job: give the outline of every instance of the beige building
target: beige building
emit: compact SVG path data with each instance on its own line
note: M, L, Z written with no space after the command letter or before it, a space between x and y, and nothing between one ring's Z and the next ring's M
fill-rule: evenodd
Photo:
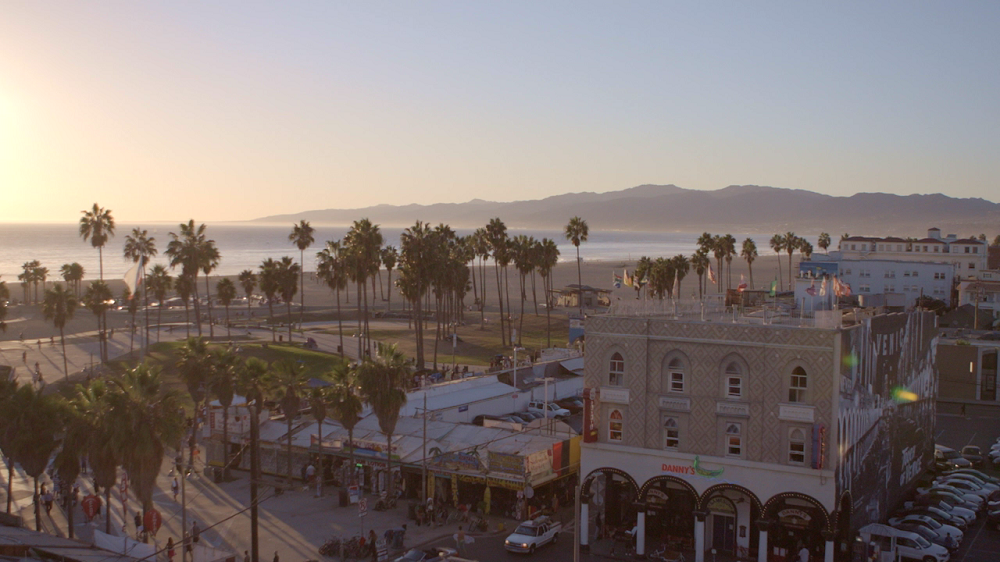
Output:
M875 237L853 236L840 240L838 248L843 260L853 260L874 259L887 260L949 263L955 266L957 275L961 278L974 277L978 271L987 269L988 261L988 243L977 239L960 239L952 233L942 238L940 228L930 228L925 238Z
M849 560L853 532L864 524L882 519L913 478L932 462L933 394L936 390L931 342L936 332L932 313L877 315L845 327L819 328L809 322L763 325L756 317L724 321L607 315L588 318L585 393L587 400L581 470L588 504L583 522L599 513L603 525L637 525L639 554L652 542L694 551L694 560L701 562L712 549L737 556L795 555L805 545L816 558ZM892 394L902 385L919 397L911 403L898 404Z

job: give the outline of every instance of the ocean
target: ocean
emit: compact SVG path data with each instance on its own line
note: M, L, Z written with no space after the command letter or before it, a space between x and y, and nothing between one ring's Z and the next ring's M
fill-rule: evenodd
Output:
M79 237L77 224L28 224L0 223L0 280L8 282L8 287L14 286L25 262L38 259L49 271L49 280L60 280L59 270L63 264L78 262L84 267L87 279L98 278L98 250ZM257 269L263 260L287 255L298 261L300 251L287 239L292 226L259 225L243 223L207 223L207 237L216 241L222 257L216 275L234 275L245 269ZM581 258L587 261L594 260L627 262L637 260L640 256L667 257L682 253L689 255L696 250L696 241L700 233L660 232L591 231L588 240L580 249ZM152 262L167 265L167 259L162 255L170 239L169 232L178 232L177 223L157 223L145 224L117 223L115 235L104 248L104 276L109 279L120 279L131 264L121 256L125 238L136 226L148 230L161 254ZM315 253L322 249L326 241L342 239L349 227L316 226L314 234L315 242L306 252L306 271L313 271L315 267ZM573 261L576 249L565 238L561 230L527 230L509 229L509 236L524 234L540 239L546 237L556 241L561 254L560 261ZM737 240L737 250L747 236L754 239L761 255L774 255L767 244L772 234L732 233ZM387 244L398 246L402 228L381 228ZM471 234L473 229L456 229L459 235ZM806 237L815 246L815 237Z

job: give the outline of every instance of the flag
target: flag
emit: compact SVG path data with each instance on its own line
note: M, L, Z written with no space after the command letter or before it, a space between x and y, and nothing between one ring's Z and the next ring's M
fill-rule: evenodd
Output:
M124 275L124 280L130 292L131 298L135 296L137 287L139 286L141 279L142 267L140 266L141 260L135 263Z
M624 269L624 284L629 287L633 287L633 278L631 277L626 269L625 271Z
M827 279L825 276L822 280L820 290L819 292L820 296L826 296L827 294Z
M846 297L850 297L851 295L851 288L849 284L841 282L842 290L841 288L842 295Z
M832 281L833 287L834 295L839 298L839 297L843 296L844 285L840 282L839 278L835 276Z
M646 277L641 277L634 279L634 284L641 289L642 288L647 284L647 280Z
M815 280L813 280L810 286L805 291L808 295L812 296L816 296Z
M619 275L613 272L613 285L617 290L617 288L621 288L623 279L622 276Z
M777 288L777 280L773 280L771 284L770 289L769 296L773 296L772 297L776 296Z
M717 282L715 274L713 269L712 268L711 264L709 265L708 274L708 278L710 282L714 284Z
M743 274L741 274L740 277L740 282L737 288L739 292L741 292L745 291L748 285Z

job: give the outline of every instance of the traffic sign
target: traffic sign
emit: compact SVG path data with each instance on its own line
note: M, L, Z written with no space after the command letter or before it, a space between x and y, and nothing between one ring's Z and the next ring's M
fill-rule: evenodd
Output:
M81 504L84 512L88 519L92 519L97 513L100 503L100 499L96 495L90 494L83 498Z
M160 513L155 509L150 509L144 514L143 523L145 530L155 536L162 523L162 518Z
M367 504L367 498L360 498L358 501L359 517L365 517L368 511Z
M383 538L378 538L376 541L376 546L377 562L385 562L388 560L387 547L387 541Z

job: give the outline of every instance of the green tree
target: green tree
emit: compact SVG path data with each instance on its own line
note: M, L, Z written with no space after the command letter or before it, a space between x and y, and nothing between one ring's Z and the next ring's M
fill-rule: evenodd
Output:
M216 291L219 299L225 309L225 318L227 330L227 337L231 337L231 326L229 316L229 308L232 302L236 298L237 292L235 284L230 278L222 278L216 285Z
M93 281L85 292L83 302L87 309L91 311L97 319L98 323L98 330L100 346L100 355L102 363L107 360L106 313L110 307L113 297L108 285L104 282L99 280Z
M72 431L66 432L72 449L78 449L77 456L86 454L93 476L96 495L103 490L105 497L105 505L109 505L111 490L115 486L120 459L118 455L120 444L114 442L111 438L116 421L112 416L112 405L109 399L110 391L103 380L94 380L87 386L76 385L74 394L70 400L70 409L74 410ZM105 510L105 532L110 534L110 510ZM67 446L64 441L63 448Z
M314 230L308 221L300 220L299 224L293 225L292 231L289 235L288 239L300 250L300 262L299 266L300 276L300 293L301 297L300 310L300 325L304 320L304 276L305 272L304 255L304 251L315 241L313 235Z
M64 264L60 270L60 274L69 287L73 287L75 296L79 299L80 297L81 286L80 285L83 279L85 271L82 265L76 262L69 264Z
M337 420L348 433L348 444L350 459L344 485L352 485L355 464L353 436L354 428L360 420L363 409L363 404L359 394L360 390L357 378L357 372L348 362L341 362L336 365L330 374L332 385L330 390L329 401L332 417Z
M269 314L269 323L273 323L273 302L280 289L280 274L278 262L271 258L268 258L262 262L258 279L260 288L264 294L268 304ZM271 326L272 342L276 341L276 334L273 326Z
M13 491L12 487L14 468L13 456L14 452L14 439L16 435L16 428L12 430L9 423L13 418L11 400L18 388L18 381L12 377L7 378L0 378L0 453L4 456L8 470L6 492L7 501L5 513L10 514L12 509ZM6 311L0 307L1 312ZM0 304L2 308L2 299Z
M292 435L293 424L300 411L303 398L307 396L309 378L305 372L305 368L300 364L288 361L279 363L273 370L269 379L269 388L272 398L280 404L287 426L287 457L288 485L292 485L293 476Z
M752 290L754 287L752 268L752 263L758 258L758 251L754 240L750 238L746 238L742 244L741 255L747 263L749 272L750 284Z
M721 237L720 242L722 244L724 252L724 258L726 262L727 270L727 290L732 288L731 264L733 259L737 255L736 244L736 239L731 234L727 234Z
M582 272L579 251L580 244L587 241L589 233L589 228L585 220L577 216L573 216L566 226L564 231L566 239L570 241L576 249L577 257L578 281L578 301L580 314L583 315L582 284Z
M507 316L504 312L503 283L500 272L501 268L505 269L510 260L509 243L506 225L498 218L492 218L486 226L487 238L494 262L494 267L496 276L500 316L500 322L502 345L506 347L509 327L505 325Z
M290 344L292 341L292 327L293 323L291 315L291 304L298 289L297 282L300 276L300 269L299 265L294 263L291 257L284 256L278 264L278 281L280 294L286 305L288 321L288 339Z
M317 423L318 433L317 439L318 443L318 457L320 460L317 470L316 497L322 497L324 474L323 457L323 425L327 415L329 401L328 399L329 387L317 387L311 389L309 400L311 413Z
M782 277L782 270L780 264L781 253L784 251L786 242L784 236L780 234L774 234L769 241L771 249L777 254L778 264L778 287L783 286Z
M810 259L813 252L813 248L810 242L803 238L798 238L799 244L798 249L806 259Z
M210 351L207 343L203 338L189 337L178 351L178 358L177 367L181 378L194 404L194 423L188 444L191 453L189 457L193 463L194 451L197 442L199 413L208 397L208 386L215 369L215 359Z
M214 240L207 239L205 223L197 226L193 219L179 225L179 233L169 232L170 239L164 255L168 256L171 268L181 267L181 273L178 280L183 277L190 279L191 295L194 299L194 305L199 337L202 333L201 324L200 305L197 290L197 276L200 270L205 269L210 271L216 267L220 258Z
M0 332L6 333L6 322L5 322L8 312L8 302L11 295L5 281L0 281Z
M824 232L819 235L818 241L818 245L825 253L831 245L831 237L829 233Z
M423 318L422 301L430 284L432 263L432 233L430 226L418 220L414 226L405 229L401 236L401 247L398 284L401 295L410 302L415 321L416 361L416 369L423 369L425 363L423 339Z
M79 234L85 242L89 239L91 245L99 250L100 278L103 282L103 248L115 231L115 222L110 209L101 208L96 202L91 209L82 211L83 216L79 222Z
M378 225L373 224L369 219L365 218L354 222L344 239L344 244L350 254L351 278L357 284L359 299L358 307L359 319L359 331L363 335L359 340L359 358L362 354L362 347L367 347L369 355L372 351L369 326L369 314L367 288L367 280L376 274L379 268L381 248L384 240Z
M31 385L21 385L5 403L5 411L1 413L7 430L12 436L10 441L12 460L20 465L34 481L34 494L37 499L39 491L39 478L45 470L58 444L57 437L63 430L61 419L62 400L57 394L37 392ZM34 513L37 531L41 531L40 501L35 501L34 506Z
M41 283L44 292L44 289L48 274L48 268L42 267L39 263L31 272L31 277L35 293L35 303L41 302L39 295L39 283Z
M722 292L723 268L723 261L727 254L727 250L725 244L723 235L713 235L712 249L713 257L715 258L718 271L717 282L717 291L721 293Z
M206 297L209 330L211 338L214 338L214 322L212 314L212 297L209 286L210 273L216 269L221 260L221 254L215 246L214 241L208 240L202 243L200 255L200 268L205 277ZM200 328L200 319L199 321L199 330Z
M789 279L788 290L792 290L793 286L792 271L792 258L793 252L799 248L799 244L800 238L796 236L794 232L787 232L784 236L785 243L784 248L788 254L788 275Z
M690 263L695 272L698 276L699 282L699 301L703 298L704 277L710 266L710 259L702 247L691 256Z
M252 313L251 305L253 292L257 284L257 277L252 270L247 269L240 272L238 280L246 295L248 311L247 321L249 324Z
M186 337L191 338L191 332L189 312L189 304L193 297L195 297L195 313L197 317L197 313L198 307L196 295L196 283L193 277L182 274L174 280L174 287L178 297L182 300L185 308L185 321Z
M336 299L339 341L339 353L343 358L344 352L343 327L340 296L341 291L346 289L348 279L340 241L328 241L325 248L317 253L317 275L335 294Z
M67 322L73 318L78 303L72 292L63 289L62 284L56 283L52 289L46 290L42 307L43 317L52 323L60 332L62 352L64 361L64 378L68 381L68 364L66 354L64 329Z
M676 294L675 296L678 300L682 298L681 291L681 284L685 276L690 270L691 265L687 257L682 254L679 254L671 258L671 264L673 268L676 287Z
M406 390L410 376L405 356L393 345L379 344L377 358L367 358L358 368L358 378L361 395L371 407L378 420L379 426L387 441L387 473L391 475L392 449L392 438L401 408L406 404ZM393 497L392 480L390 477L388 488L389 496Z
M399 259L399 254L397 249L393 246L389 245L384 247L381 252L381 260L387 271L387 311L391 311L392 274L392 270L396 267Z
M126 236L123 252L125 258L130 260L134 263L140 263L141 271L141 285L143 289L143 301L145 309L145 341L148 346L150 332L149 317L149 287L146 276L146 269L150 260L158 254L154 237L149 236L146 229L134 228L130 235Z
M557 245L554 240L543 238L541 242L540 258L538 267L539 273L543 281L543 292L545 296L547 344L547 347L551 347L551 330L550 313L552 306L552 302L551 293L552 289L551 282L551 273L558 262L560 253Z
M228 428L229 410L233 403L237 377L240 367L240 358L226 349L214 349L212 353L210 364L211 368L206 383L208 391L218 400L223 411L223 472L227 479L230 467L230 445Z
M150 272L147 281L147 292L152 291L158 303L157 310L157 323L158 327L157 334L157 342L159 342L160 334L162 327L161 321L162 315L162 311L165 305L168 292L171 288L173 281L166 268L161 265L155 265Z

